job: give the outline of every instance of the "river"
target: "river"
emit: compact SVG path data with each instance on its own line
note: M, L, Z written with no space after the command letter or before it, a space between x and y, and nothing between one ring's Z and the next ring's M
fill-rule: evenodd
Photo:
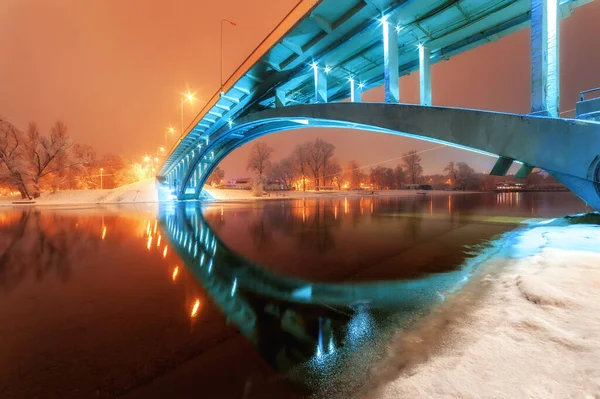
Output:
M64 207L6 208L0 211L0 398L143 398L184 397L235 398L351 396L366 381L391 336L432 309L448 293L459 289L482 261L491 240L531 219L557 217L591 210L571 193L551 193L451 194L446 196L331 198L197 204L142 205L113 207Z

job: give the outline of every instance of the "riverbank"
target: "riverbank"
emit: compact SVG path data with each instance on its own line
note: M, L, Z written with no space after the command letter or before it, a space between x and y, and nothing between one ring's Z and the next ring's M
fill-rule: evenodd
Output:
M568 225L563 221L539 225L506 236L502 253L486 270L486 274L470 283L466 288L447 300L436 312L409 331L403 333L391 344L386 358L374 372L371 384L360 397L367 398L409 398L413 397L464 398L499 397L530 398L592 398L600 394L600 251L600 225Z
M375 190L349 191L345 190L339 191L274 191L260 197L255 197L250 190L228 189L219 189L206 187L204 190L215 200L230 201L263 200L292 198L290 199L315 198L363 197L368 196L387 197L446 196L456 194L472 194L481 192L466 191L422 190Z
M38 198L32 201L27 201L21 200L20 196L0 197L0 206L64 205L85 204L114 204L149 203L158 202L161 197L165 197L166 193L161 193L156 184L154 179L149 179L108 190L70 190L58 191L54 193L44 193Z
M32 201L24 201L18 196L0 197L0 206L64 205L103 204L118 204L153 203L169 200L169 191L157 184L153 178L109 190L66 190L53 193L44 193L38 198ZM360 191L296 191L272 192L260 197L253 196L251 190L221 189L206 187L205 192L216 201L256 201L278 199L326 198L374 196L387 197L441 196L453 194L472 194L477 192L440 191L432 190L428 191L406 190Z

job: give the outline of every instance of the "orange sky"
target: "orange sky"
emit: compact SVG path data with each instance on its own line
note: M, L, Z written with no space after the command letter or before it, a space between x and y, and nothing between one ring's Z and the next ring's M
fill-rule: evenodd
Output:
M34 119L45 131L56 118L63 120L76 140L93 146L99 154L113 152L128 157L154 153L164 142L164 129L170 125L180 128L180 93L188 85L200 100L184 109L186 125L219 86L219 30L221 17L236 21L237 27L225 27L225 75L230 74L295 4L298 0L229 0L225 1L181 0L162 2L133 0L1 0L0 5L0 114L22 127ZM527 29L432 66L433 105L447 105L526 113L529 108L529 33ZM573 109L580 90L600 86L600 52L595 51L600 33L600 2L596 1L575 10L571 17L561 22L561 110ZM320 135L336 144L338 158L343 162L356 159L365 164L396 158L409 149L421 150L438 147L428 143L382 134L344 130L325 131L300 131L275 134L265 138L276 150L275 159L284 157L296 143ZM437 149L422 154L426 172L439 172L449 160L466 160L479 170L490 169L493 160L455 149ZM223 162L228 178L246 175L245 164L248 148L240 148ZM400 79L402 102L418 102L418 72ZM381 98L381 91L377 89L364 97L375 102ZM394 166L397 160L384 165Z

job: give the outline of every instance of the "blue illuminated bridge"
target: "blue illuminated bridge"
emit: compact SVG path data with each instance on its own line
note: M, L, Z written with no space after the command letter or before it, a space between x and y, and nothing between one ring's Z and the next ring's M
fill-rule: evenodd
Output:
M302 0L248 57L209 101L188 127L163 164L157 176L180 200L200 199L205 181L222 159L237 147L266 134L287 130L320 127L352 128L405 136L445 144L495 156L498 160L490 173L504 176L514 162L522 164L516 176L524 179L535 166L546 170L594 208L600 211L600 123L600 99L586 99L583 93L577 107L577 119L559 118L559 20L569 16L573 9L589 1L581 0ZM531 25L531 114L522 115L433 106L429 65ZM419 70L420 82L420 105L402 104L398 77ZM384 89L384 103L362 103L362 91L382 85Z

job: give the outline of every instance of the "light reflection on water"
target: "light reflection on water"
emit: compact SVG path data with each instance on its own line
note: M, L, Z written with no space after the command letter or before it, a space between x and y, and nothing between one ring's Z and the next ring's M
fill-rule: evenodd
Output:
M462 241L442 237L468 238L473 245L515 226L515 220L502 221L503 217L553 216L583 210L577 199L527 196L500 202L495 194L474 200L461 196L409 199L372 198L311 200L208 206L201 212L193 206L170 206L158 211L153 208L0 211L0 347L0 391L3 397L90 397L97 395L143 394L147 381L202 355L208 348L218 351L240 333L254 346L243 346L231 357L221 356L223 365L210 363L211 374L201 367L194 376L208 396L242 397L250 377L253 387L248 397L264 397L264 393L327 392L341 371L376 360L376 352L366 349L384 343L386 335L444 298L442 294L460 287L476 262L458 268L465 256ZM381 268L354 278L356 263L369 266L376 259ZM441 270L430 267L441 259L422 254L451 252ZM364 366L347 388L358 387L366 372ZM273 375L287 372L288 382L274 382ZM216 373L229 379L227 386L214 383ZM251 370L270 370L258 378ZM232 363L244 363L236 369Z

